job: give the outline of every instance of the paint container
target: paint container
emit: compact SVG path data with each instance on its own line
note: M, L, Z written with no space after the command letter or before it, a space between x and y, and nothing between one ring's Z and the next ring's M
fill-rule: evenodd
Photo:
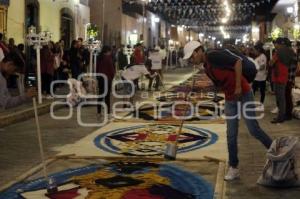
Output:
M50 194L56 193L58 190L57 185L54 178L50 177L49 177L48 181L47 184L48 182L47 189L47 193Z
M177 149L177 145L176 147L175 143L168 143L166 146L166 150L164 156L165 159L170 160L176 160Z

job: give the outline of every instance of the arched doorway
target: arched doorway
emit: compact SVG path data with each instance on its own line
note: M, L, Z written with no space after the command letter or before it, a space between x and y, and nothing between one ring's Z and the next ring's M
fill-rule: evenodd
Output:
M61 33L61 39L64 40L65 44L65 48L70 48L71 43L74 38L74 20L72 11L68 8L63 8L61 11L61 29L60 27Z
M28 32L28 28L31 26L33 26L37 28L37 31L39 31L39 25L40 27L39 20L39 4L38 0L26 0L25 3L26 3L25 12L25 23L26 33Z

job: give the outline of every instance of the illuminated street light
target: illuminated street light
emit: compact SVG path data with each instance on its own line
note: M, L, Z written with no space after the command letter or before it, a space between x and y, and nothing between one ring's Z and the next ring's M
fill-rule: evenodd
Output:
M227 23L229 19L231 14L231 10L229 6L229 4L227 0L224 0L225 14L226 12L225 17L222 18L221 21L223 24Z
M292 7L287 7L287 13L292 14L294 12L294 8Z
M160 18L156 17L154 17L154 21L155 23L159 23L160 22Z
M36 51L37 69L36 74L37 72L37 77L38 95L38 101L40 105L42 102L42 87L41 70L41 66L40 51L44 45L45 46L48 45L48 44L51 39L52 35L51 33L46 31L44 32L37 33L35 27L31 26L30 28L29 26L28 32L29 32L26 37L27 43L30 46L34 46L34 48Z
M257 27L253 27L252 30L253 33L259 33L259 28Z

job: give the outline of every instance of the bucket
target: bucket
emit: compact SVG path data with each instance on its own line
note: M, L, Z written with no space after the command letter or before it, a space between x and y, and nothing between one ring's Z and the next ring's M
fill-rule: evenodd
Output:
M166 150L164 156L165 159L170 160L176 160L177 149L177 145L176 147L175 143L168 143L166 146Z

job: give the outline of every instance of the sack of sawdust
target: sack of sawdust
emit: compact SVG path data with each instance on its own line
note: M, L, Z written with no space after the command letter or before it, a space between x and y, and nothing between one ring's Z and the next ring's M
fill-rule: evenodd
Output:
M295 88L293 89L292 90L292 97L294 104L298 104L300 101L300 88Z
M275 187L279 187L283 188L294 187L300 186L299 171L297 165L297 160L299 153L299 139L296 137L283 137L278 139L274 140L270 148L267 153L267 161L263 170L262 174L257 182L259 184L264 186Z
M293 109L293 115L296 119L300 119L300 106L296 107Z

